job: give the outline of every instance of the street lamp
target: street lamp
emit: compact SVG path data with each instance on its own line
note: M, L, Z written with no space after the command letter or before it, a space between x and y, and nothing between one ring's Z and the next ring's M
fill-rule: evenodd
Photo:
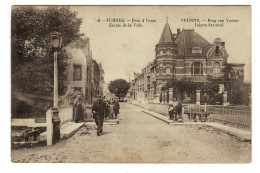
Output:
M60 137L60 119L58 113L59 113L58 108L58 62L57 58L58 50L61 48L62 38L61 34L57 32L53 32L50 34L51 40L51 45L54 52L54 95L53 106L52 110L53 116L52 120L53 124L53 142L55 143L59 141Z

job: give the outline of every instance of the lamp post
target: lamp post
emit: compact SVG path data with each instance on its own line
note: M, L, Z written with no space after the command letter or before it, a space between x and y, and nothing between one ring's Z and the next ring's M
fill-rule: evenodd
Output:
M50 36L51 36L51 42L52 48L54 52L54 96L52 112L53 114L52 123L53 121L53 142L55 143L59 141L60 137L60 119L58 113L59 113L58 108L58 59L57 54L59 49L61 48L62 38L61 34L57 32L53 32Z

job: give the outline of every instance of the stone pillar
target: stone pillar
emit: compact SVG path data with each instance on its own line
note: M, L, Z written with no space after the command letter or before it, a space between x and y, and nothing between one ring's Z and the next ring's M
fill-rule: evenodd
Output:
M46 134L47 142L47 146L53 145L53 127L52 118L53 118L51 109L49 109L46 113L46 121L47 135Z
M249 93L249 100L248 105L251 107L252 102L251 97L251 93Z
M162 103L165 103L166 98L165 93L165 91L162 91Z
M196 90L196 105L200 105L200 90Z
M169 103L173 103L173 88L169 88Z
M227 91L224 91L223 94L223 103L222 101L223 105L223 106L227 106Z

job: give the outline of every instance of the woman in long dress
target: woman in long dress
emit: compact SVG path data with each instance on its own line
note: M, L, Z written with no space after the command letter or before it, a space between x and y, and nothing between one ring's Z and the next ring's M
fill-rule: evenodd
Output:
M74 112L73 110L74 113L73 118L75 122L76 123L77 123L83 120L84 119L83 115L84 117L84 109L81 96L78 96L74 101L73 108Z
M109 111L110 109L109 113L110 111L110 118L113 119L114 111L114 106L112 102L111 101L110 105L109 109L110 107Z

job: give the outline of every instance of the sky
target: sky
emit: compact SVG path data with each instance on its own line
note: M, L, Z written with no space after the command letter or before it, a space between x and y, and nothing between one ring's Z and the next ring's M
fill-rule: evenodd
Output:
M133 73L138 72L150 62L155 59L155 46L159 40L167 18L173 34L177 32L177 28L183 29L193 29L212 44L217 37L226 42L226 49L229 55L228 63L245 63L245 82L251 82L251 10L249 6L220 6L216 7L208 6L123 6L73 6L72 9L78 12L78 16L84 19L80 31L90 38L90 47L92 51L92 57L102 63L105 73L105 81L108 82L115 79L122 78L128 80L133 78ZM122 23L141 23L143 27L122 27ZM126 22L111 22L112 18L123 18ZM184 22L184 19L198 19L200 22ZM195 23L207 24L207 27L196 27ZM109 23L116 24L121 24L121 27L109 27ZM216 25L223 23L223 27L216 27ZM148 23L146 19L154 20ZM209 23L214 24L215 26L208 26ZM141 22L144 18L145 22ZM227 22L227 19L232 21Z

